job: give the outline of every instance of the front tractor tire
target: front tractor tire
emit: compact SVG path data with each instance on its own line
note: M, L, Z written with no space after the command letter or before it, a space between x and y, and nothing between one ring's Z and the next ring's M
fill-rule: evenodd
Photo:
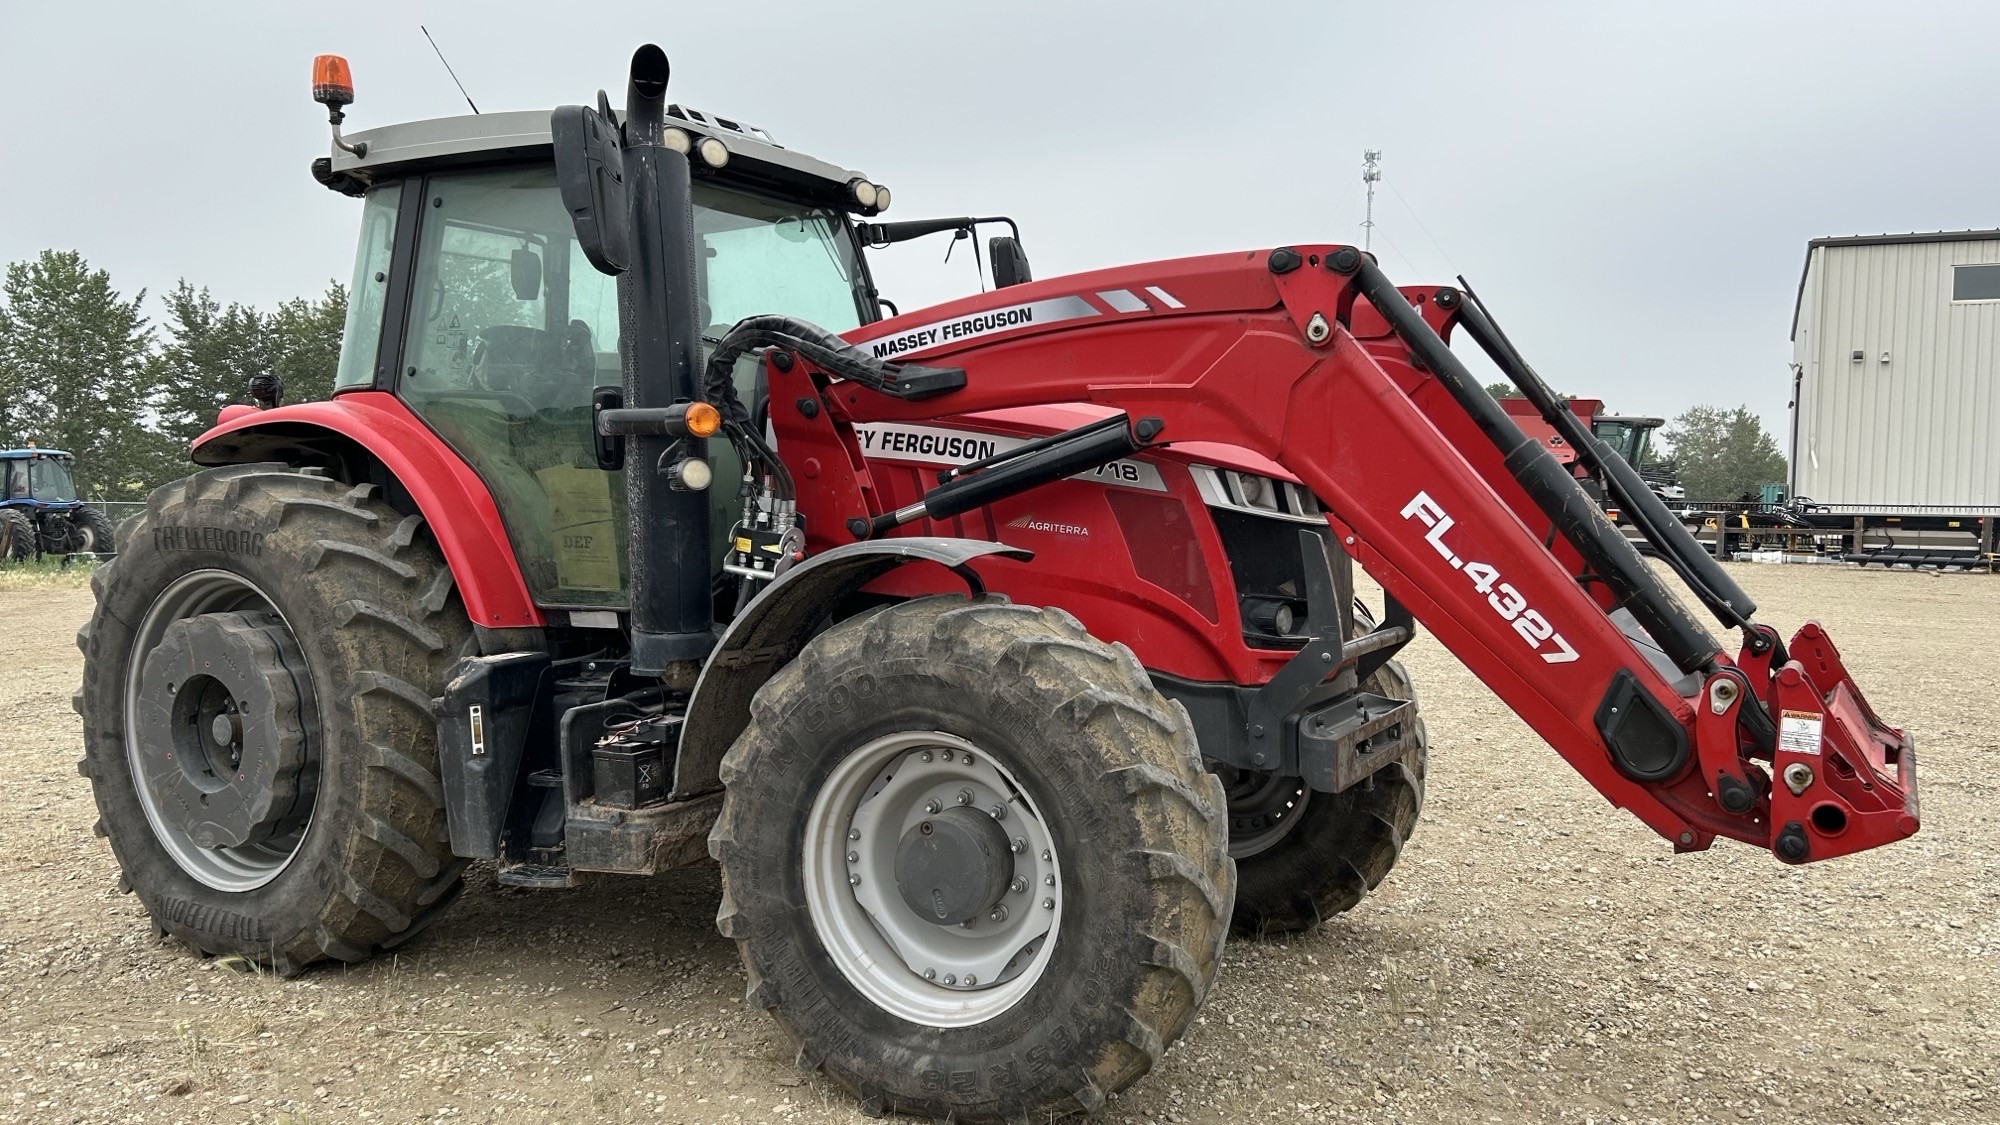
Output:
M1239 882L1232 931L1243 938L1310 930L1326 919L1354 908L1381 883L1395 865L1421 814L1428 749L1427 734L1421 716L1415 718L1417 746L1410 758L1383 767L1365 781L1337 794L1311 791L1300 778L1224 769L1231 828L1230 850L1237 863ZM1415 700L1414 688L1402 664L1391 659L1363 684L1366 690L1389 698ZM1356 635L1372 627L1372 621L1362 621Z
M718 928L736 942L748 972L748 1002L770 1011L797 1040L800 1066L820 1069L856 1094L865 1113L910 1112L942 1120L1024 1122L1089 1112L1149 1070L1188 1026L1219 969L1235 885L1219 783L1204 770L1186 713L1159 695L1130 651L1093 639L1068 614L985 599L930 597L890 606L833 625L759 691L748 726L722 763L726 797L709 845L724 874Z
M79 770L88 778L125 887L137 893L160 929L207 953L239 955L290 975L319 960L357 961L406 940L435 919L458 891L463 864L447 847L431 701L472 633L449 572L419 516L398 514L368 485L353 486L280 465L239 465L207 470L153 492L144 513L127 523L126 550L92 575L98 608L78 639L85 656L84 684L77 696L86 746Z

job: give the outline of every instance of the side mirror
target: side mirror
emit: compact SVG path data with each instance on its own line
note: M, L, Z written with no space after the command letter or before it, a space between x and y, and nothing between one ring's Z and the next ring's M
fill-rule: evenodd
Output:
M618 126L611 119L607 100L600 94L601 111L582 106L560 106L551 114L551 131L561 199L571 218L579 248L597 271L612 275L623 273L630 263L630 230L622 148Z
M542 281L542 263L540 258L531 248L521 247L512 252L510 262L511 283L515 296L522 301L531 301L540 296Z
M989 240L989 256L992 263L995 288L1003 288L1028 282L1033 280L1028 258L1018 239L1007 236L995 236Z

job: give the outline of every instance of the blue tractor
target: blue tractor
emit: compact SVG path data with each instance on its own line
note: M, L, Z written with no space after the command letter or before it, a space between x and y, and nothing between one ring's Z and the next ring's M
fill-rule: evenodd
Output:
M114 552L112 525L104 514L79 501L71 471L74 455L59 449L33 448L0 450L0 470L4 470L4 494L0 494L0 562L22 561L45 554L63 555L84 554L107 556Z

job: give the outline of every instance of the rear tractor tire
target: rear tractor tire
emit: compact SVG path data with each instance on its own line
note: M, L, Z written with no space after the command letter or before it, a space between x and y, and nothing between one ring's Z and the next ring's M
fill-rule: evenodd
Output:
M1239 885L1231 931L1240 938L1309 930L1326 919L1354 908L1387 877L1417 823L1422 807L1427 751L1427 734L1420 716L1415 719L1418 746L1411 758L1382 768L1364 782L1336 795L1312 791L1298 778L1236 770L1225 775L1231 825L1230 851L1237 864ZM1415 700L1413 685L1400 662L1388 661L1363 685L1366 690L1391 698Z
M736 942L748 971L748 1002L770 1011L797 1040L799 1065L822 1070L857 1095L864 1113L909 1112L940 1120L1036 1122L1092 1110L1149 1070L1188 1026L1218 972L1234 888L1220 785L1204 770L1186 713L1158 694L1129 650L1092 639L1069 614L994 601L933 596L887 607L835 624L759 691L748 727L722 763L725 803L709 844L725 880L718 927Z
M72 549L77 552L104 555L115 553L115 544L113 528L108 518L96 509L85 507L77 510L73 518Z
M379 499L374 485L353 486L279 465L239 465L208 470L154 491L143 514L130 521L126 552L93 573L97 610L78 638L86 666L76 705L84 720L85 755L78 768L88 778L125 887L137 893L158 927L206 953L239 955L290 975L319 960L358 961L421 932L456 895L463 865L447 847L431 700L472 633L450 574L418 515L403 516Z

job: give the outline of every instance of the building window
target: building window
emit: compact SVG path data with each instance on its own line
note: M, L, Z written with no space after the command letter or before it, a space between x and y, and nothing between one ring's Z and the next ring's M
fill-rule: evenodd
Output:
M1956 302L1979 301L2000 301L2000 264L1955 265L1954 271L1952 301Z

